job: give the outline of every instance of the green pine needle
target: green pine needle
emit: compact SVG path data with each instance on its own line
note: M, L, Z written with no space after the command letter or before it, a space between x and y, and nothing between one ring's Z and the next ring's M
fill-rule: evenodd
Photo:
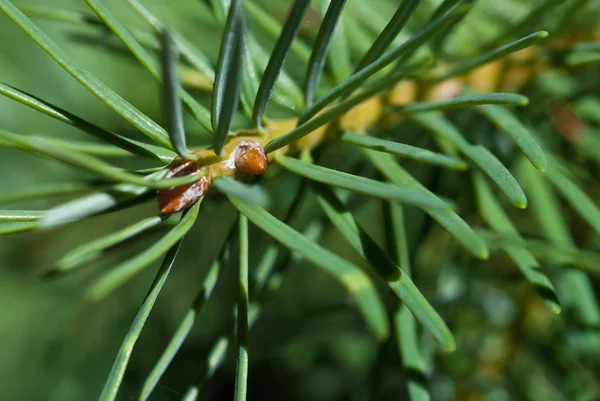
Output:
M291 46L310 3L310 0L295 0L279 38L272 53L260 83L255 101L252 119L255 127L258 128L262 127L261 121L273 92L274 87L282 69Z
M328 7L316 38L315 43L308 64L306 77L304 82L305 100L307 106L310 106L313 102L316 90L325 66L326 59L334 38L334 33L347 0L332 0Z
M39 220L44 215L44 211L26 210L0 210L0 221L5 222L30 222Z
M447 120L440 114L431 113L426 113L412 117L413 119L436 135L449 141L455 145L461 152L495 182L516 207L521 208L525 208L527 204L527 199L525 194L517 181L506 167L499 161L497 157L481 145L472 145L467 142L457 128Z
M248 219L240 213L239 218L239 260L238 279L239 289L237 308L236 341L238 350L238 354L236 368L236 376L234 394L234 401L245 401L247 396L248 369L249 365L248 350L249 310L249 293L248 270L249 247L248 232Z
M349 78L331 90L317 101L303 113L299 120L299 124L305 123L320 111L341 96L348 95L353 91L362 86L368 79L399 58L411 54L433 37L458 14L466 12L466 9L461 9L433 21L412 37L406 42L392 50L353 75Z
M63 68L92 93L144 134L157 143L167 149L171 148L166 131L104 84L80 65L70 58L67 53L63 50L17 8L8 0L0 0L0 9L39 46Z
M138 236L162 223L166 218L158 216L154 216L142 220L122 229L84 244L72 250L59 259L52 270L47 274L54 275L60 275L68 273L99 258L107 250L115 246Z
M453 351L456 346L452 334L442 319L433 308L402 269L390 259L388 255L377 244L356 222L351 214L331 189L323 184L313 186L317 195L317 200L333 224L345 238L361 255L381 277L387 281L389 286L408 307L414 315L434 337L446 351Z
M220 155L230 129L233 118L239 103L242 80L243 57L245 45L244 29L241 0L233 0L230 6L221 44L219 59L213 92L211 112L211 122L216 134L214 147L216 155Z
M473 70L480 66L502 58L506 56L528 47L548 37L548 32L544 31L540 31L531 34L516 41L500 47L473 59L458 64L448 72L433 79L436 81L442 81L453 77L458 76Z
M358 72L382 56L387 49L405 26L420 1L421 0L404 0L398 7L397 11L392 17L381 33L376 39L368 50L357 64L355 68L355 72Z
M284 223L275 218L263 209L251 204L230 197L230 200L239 211L247 217L251 222L288 248L302 255L306 260L319 267L337 279L354 298L361 313L372 333L379 339L386 338L388 334L388 324L381 301L369 277L358 267L314 243Z
M226 241L222 250L210 267L207 272L201 286L196 295L192 304L179 324L169 343L165 348L159 359L143 383L142 388L137 398L138 401L145 401L148 399L166 370L179 350L191 331L204 305L211 295L216 284L220 276L230 251L229 242L229 237Z
M345 132L341 138L344 142L364 148L391 154L395 156L402 157L429 164L461 171L467 169L468 165L463 161L459 159L425 149L381 139L349 132Z
M0 94L8 97L18 102L65 123L75 127L97 138L108 142L120 148L128 151L134 154L165 162L169 162L174 158L175 154L168 150L157 146L146 144L142 142L130 139L99 127L73 114L68 112L4 83L0 83Z
M424 211L428 214L442 226L462 245L476 257L484 260L488 258L489 252L484 242L479 238L468 224L449 207L444 208L425 208ZM419 184L417 180L410 176L393 158L393 156L365 149L363 151L369 160L378 170L382 174L390 181L399 185L410 185L414 187L419 188L433 196L433 194Z
M151 311L166 280L177 255L183 238L180 238L169 250L165 256L162 264L148 292L123 342L111 369L110 373L98 401L115 401L124 376L133 349Z
M213 182L216 188L225 194L231 196L238 198L265 208L268 208L270 202L268 193L265 190L258 186L250 186L240 182L224 176L218 177Z
M179 82L176 71L177 55L170 32L168 30L164 30L161 35L162 51L162 60L163 104L164 114L166 118L167 130L174 150L183 158L192 158L187 149L185 131L179 95Z
M144 251L130 259L123 262L106 273L93 283L87 290L87 296L93 300L98 300L106 296L160 257L182 239L192 227L195 222L198 215L201 202L198 202L187 211L182 217L179 223L159 240L149 247Z
M524 248L517 246L507 246L504 249L513 261L515 262L526 278L538 292L552 312L556 314L560 313L561 309L559 300L552 283L549 278L545 275L536 259ZM500 233L518 236L518 232L493 195L490 189L480 173L475 173L473 176L477 195L478 205L480 213L486 222L496 231Z
M390 111L405 114L413 114L431 111L438 111L463 107L491 104L509 106L526 106L530 103L527 97L521 95L508 93L491 93L487 94L464 96L458 97L446 100L427 102L415 102L407 105L399 106L391 106L386 109Z
M361 194L405 203L423 208L442 209L448 206L436 197L426 192L409 185L396 185L377 181L337 171L288 157L279 156L275 159L281 166L294 173L314 181L344 189Z

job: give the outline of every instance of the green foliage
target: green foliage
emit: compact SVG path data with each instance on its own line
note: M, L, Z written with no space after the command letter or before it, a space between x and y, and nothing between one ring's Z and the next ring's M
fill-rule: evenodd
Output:
M262 119L283 66L302 21L310 3L310 0L295 0L277 41L268 63L266 67L257 92L252 116L253 122L255 127L260 128Z
M216 133L215 152L220 155L230 130L232 121L239 104L240 94L242 65L246 62L243 58L245 38L241 10L241 1L233 0L230 6L221 45L213 93L211 115L212 126Z
M167 278L180 247L182 239L179 239L167 252L157 275L128 333L124 340L99 399L102 401L108 401L116 399L119 388L123 379L128 362L136 342L159 294ZM197 214L200 203L192 208L192 213Z
M333 0L328 7L318 32L308 65L304 86L306 103L309 107L313 103L315 92L321 78L327 57L326 57L331 45L339 48L340 43L334 43L334 34L345 5L346 0Z
M64 323L72 319L61 308L80 304L85 316L71 335L61 368L49 369L49 379L30 378L27 385L6 381L10 399L134 399L172 399L171 389L185 400L232 398L311 400L411 399L570 400L599 398L600 306L598 299L600 212L596 184L600 152L597 62L600 58L596 22L600 9L591 1L506 1L502 10L494 0L312 1L211 0L182 2L86 0L89 11L67 1L41 5L0 0L0 31L12 46L0 45L0 96L2 167L0 202L1 268L0 303L17 305L3 313L0 332L31 346L52 340L50 317L36 315L30 332L20 334L28 313L18 305L30 296L33 311L47 301L55 309L48 315ZM43 376L44 352L15 356L8 341L0 370L21 371L25 358L36 375ZM61 280L33 287L31 275L21 273L11 266L44 266L44 277ZM178 205L172 217L159 213L156 200L174 197ZM111 356L94 368L85 353ZM128 321L138 311L124 339L118 320ZM147 292L149 270L163 259ZM244 154L248 141L261 149L257 154ZM263 174L262 150L269 156L268 170ZM86 369L63 373L69 363ZM24 294L9 292L17 284ZM78 301L86 287L87 301Z

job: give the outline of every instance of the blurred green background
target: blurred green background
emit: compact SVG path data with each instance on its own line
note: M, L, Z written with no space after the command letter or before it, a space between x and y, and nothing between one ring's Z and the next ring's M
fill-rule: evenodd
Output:
M154 264L111 296L97 303L84 299L85 286L105 268L146 246L144 240L113 253L80 273L54 281L42 280L43 273L62 255L75 246L157 212L152 202L106 217L89 219L57 230L0 237L0 399L4 401L31 400L58 401L93 400L98 396L120 345L153 278L158 264ZM433 400L584 400L597 400L599 370L583 370L579 356L597 368L599 355L588 354L584 336L561 344L579 357L553 349L558 334L565 326L547 311L514 267L506 268L507 258L497 257L488 262L475 261L466 255L443 259L453 248L440 230L432 230L415 256L417 285L440 312L457 336L458 350L450 355L439 355L432 340L424 336L424 349L435 361L431 381ZM395 343L377 344L368 334L341 288L329 277L310 265L300 264L286 274L282 288L271 297L250 336L249 400L361 400L375 387L375 400L406 400L406 384ZM134 351L119 399L134 399L141 384L179 323L235 218L234 210L216 197L207 200L201 209L199 223L185 239L181 254ZM0 79L102 126L135 138L139 135L60 68L5 16L0 14ZM100 30L36 19L37 24L92 73L156 121L161 121L158 84L131 58L118 51L99 50L98 43L108 40L108 46L116 40L106 38ZM177 400L196 377L214 340L227 328L236 293L233 269L226 269L192 333L151 398L155 400ZM92 178L71 168L15 150L0 148L0 193L17 192L35 184L76 181ZM219 29L199 1L152 1L144 3L176 26L215 60L218 52ZM5 98L0 98L0 123L3 128L20 133L41 133L58 137L88 139L82 133ZM235 359L232 354L203 389L200 400L229 400L233 394ZM363 203L358 216L370 233L381 239L378 203ZM145 24L121 0L105 0L106 5L131 27L145 28ZM329 228L320 242L358 263L359 257ZM287 179L272 187L278 203L288 203L298 182ZM82 0L51 0L51 5L88 12ZM36 200L9 204L5 208L42 209L51 205ZM408 212L412 238L417 238L422 215ZM271 7L278 18L284 16L287 2ZM48 1L30 1L26 4L50 5ZM484 30L465 37L485 36ZM441 187L452 188L452 177Z

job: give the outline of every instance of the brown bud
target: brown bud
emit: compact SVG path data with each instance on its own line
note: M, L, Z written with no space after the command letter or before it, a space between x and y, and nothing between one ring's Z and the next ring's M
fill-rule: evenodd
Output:
M174 187L167 189L162 189L158 191L158 200L160 213L165 215L178 212L188 208L197 202L204 196L210 185L211 181L209 177L201 177L199 180L191 184ZM175 165L168 173L165 178L173 178L186 176L198 173L199 169L196 161L185 161Z
M260 175L265 173L268 165L268 160L262 147L258 143L250 141L243 141L237 146L235 156L235 165L237 170L250 175Z

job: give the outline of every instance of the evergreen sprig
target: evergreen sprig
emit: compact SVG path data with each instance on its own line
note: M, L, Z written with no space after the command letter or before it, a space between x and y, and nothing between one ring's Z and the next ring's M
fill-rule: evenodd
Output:
M588 326L599 339L600 309L588 274L600 272L600 256L575 240L561 201L596 233L600 235L600 209L582 182L589 178L577 175L573 156L561 150L565 143L597 164L600 153L588 144L597 144L600 103L593 94L582 104L577 91L558 99L574 108L570 121L527 113L529 102L544 104L537 87L526 95L501 91L520 50L533 51L529 63L541 67L554 52L546 33L535 19L524 17L513 33L534 32L515 40L511 35L488 41L497 45L465 60L438 50L468 27L470 14L484 11L470 1L446 0L433 10L432 2L404 0L397 7L384 1L386 13L374 7L359 14L343 1L319 2L320 19L309 35L301 29L312 2L295 0L283 22L252 0L212 0L199 3L221 27L217 61L212 59L204 41L186 39L180 31L138 0L128 1L149 25L149 30L131 28L123 15L112 11L99 0L85 0L93 13L14 4L9 0L0 0L0 10L55 62L148 141L138 140L123 131L114 132L46 101L46 93L29 93L0 82L0 94L94 137L97 142L65 141L43 133L31 134L0 129L0 145L48 158L94 176L97 181L58 183L0 195L0 202L20 202L35 198L46 202L47 210L7 209L0 211L0 234L47 230L119 211L126 212L141 203L172 196L182 205L171 218L159 212L75 247L55 262L48 276L61 276L113 253L114 249L133 240L147 241L146 247L102 274L87 290L92 300L104 297L162 257L163 262L120 348L99 400L116 400L134 347L176 259L183 237L193 242L193 227L202 226L200 204L227 201L237 210L238 222L222 245L185 316L143 384L137 399L147 401L189 334L232 251L237 253L238 297L229 329L215 344L196 383L189 388L183 399L196 400L203 384L224 361L229 343L235 343L237 354L234 399L246 400L252 355L248 348L252 325L260 318L265 295L275 291L286 270L303 259L331 276L346 291L368 330L377 341L397 342L412 401L432 399L427 387L412 375L428 376L433 355L416 325L421 325L445 352L461 346L461 337L447 321L453 317L418 279L421 254L433 251L427 242L442 227L452 240L432 252L446 259L439 264L453 271L489 258L490 252L503 251L521 274L520 281L556 314L567 308L577 311L577 315L564 317L566 326ZM110 33L139 65L141 73L161 82L166 129L102 82L30 19L43 18ZM287 219L278 219L279 202L264 189L291 177L301 180L303 191L289 207ZM384 243L361 224L355 203L376 201L383 209ZM238 158L249 141L269 157L268 174L254 181L247 176L256 174ZM331 224L360 256L360 262L332 251L318 241L320 232ZM559 59L567 65L593 65L599 45L593 42L572 44ZM183 64L208 82L209 100L195 94L178 74ZM476 75L493 65L502 69L492 90L482 89ZM255 267L250 253L261 244L251 233L256 229L272 240ZM412 229L405 213L412 206L429 216L421 228ZM318 208L308 209L305 230L293 226L293 216L308 208L304 195L315 200ZM212 197L207 189L196 189L197 199L182 190L204 184L225 195ZM209 148L190 146L206 131L213 135ZM428 174L447 180L454 188L425 182ZM525 212L540 234L522 229ZM345 152L344 163L331 161L334 152ZM453 93L435 92L446 85L458 85ZM140 160L148 162L143 170L127 167ZM163 235L152 243L146 238L157 230ZM176 173L181 166L192 166L189 175ZM67 202L54 202L56 196L68 196ZM265 31L275 42L263 42ZM575 58L593 52L584 62ZM422 141L403 133L414 132ZM300 74L293 63L303 64ZM498 188L507 199L495 195ZM182 104L191 120L184 118Z

